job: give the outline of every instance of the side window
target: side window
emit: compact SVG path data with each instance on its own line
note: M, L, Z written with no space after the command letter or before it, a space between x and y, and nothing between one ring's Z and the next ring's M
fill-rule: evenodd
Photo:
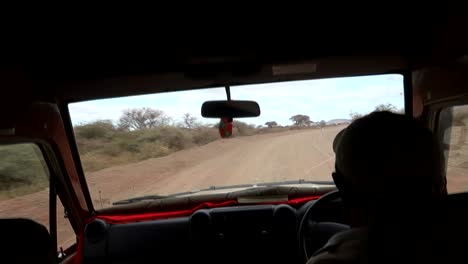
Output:
M60 200L61 199L57 199L57 242L58 252L59 252L68 248L73 245L77 242L77 239L74 231L69 221L66 217L65 209L64 208Z
M458 106L453 106L445 108L441 111L439 118L439 136L442 143L446 165L447 189L449 193L468 192L468 105L462 105Z
M24 218L31 219L43 225L49 230L49 170L42 154L38 146L32 143L21 143L17 144L8 144L0 145L0 218ZM58 198L57 201L57 246L65 249L75 243L75 235L68 219L64 218L64 210Z

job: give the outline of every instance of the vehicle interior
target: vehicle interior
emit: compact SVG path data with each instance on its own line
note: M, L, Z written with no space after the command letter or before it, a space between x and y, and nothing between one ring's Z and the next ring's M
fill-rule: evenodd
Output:
M451 14L435 14L416 15L412 13L395 20L394 15L350 20L337 26L322 23L320 18L309 19L307 24L321 24L310 36L286 23L275 28L245 26L241 37L218 36L201 25L184 25L177 37L163 30L158 34L149 36L143 31L108 30L108 34L68 31L38 26L37 31L14 36L6 60L1 61L0 82L4 88L0 106L0 153L13 159L16 152L8 152L11 145L32 148L40 159L38 168L25 162L20 165L46 177L48 182L41 186L45 204L41 204L26 190L23 196L11 192L0 197L1 258L11 263L188 263L304 263L336 233L350 228L339 193L331 180L287 178L281 184L262 182L262 187L234 181L228 187L202 186L196 193L185 187L186 182L171 183L171 178L161 182L175 190L161 195L149 191L140 197L125 196L125 190L136 187L113 185L117 198L107 201L94 177L101 176L107 184L118 181L120 167L97 168L91 173L83 154L82 143L107 142L80 138L73 105L89 101L152 94L180 93L215 88L220 89L220 97L195 106L203 117L218 119L228 117L232 119L255 118L267 113L267 108L250 97L240 98L237 86L310 81L334 78L399 75L401 83L401 104L405 114L417 118L435 134L443 149L448 192L447 199L438 202L436 217L427 220L435 225L439 236L433 239L448 239L443 247L431 250L448 263L463 263L467 262L468 230L466 226L468 203L468 151L466 127L468 123L468 59L467 18ZM232 133L240 133L238 127L222 135L220 124L221 143L249 140L242 137L229 138ZM0 178L16 173L5 160L0 163ZM12 186L7 180L0 179L0 194ZM195 155L203 155L204 146L182 151L199 151ZM161 165L176 155L161 156ZM219 178L223 177L223 168L214 168ZM270 90L260 90L260 96L268 95ZM337 103L330 100L325 103L335 108ZM135 174L141 173L128 161ZM317 134L324 129L311 127ZM266 135L251 135L255 140ZM84 106L89 113L98 111ZM89 158L97 162L99 155ZM220 151L216 156L228 155ZM15 185L25 181L16 179ZM150 180L140 184L149 186ZM135 164L147 162L138 160Z

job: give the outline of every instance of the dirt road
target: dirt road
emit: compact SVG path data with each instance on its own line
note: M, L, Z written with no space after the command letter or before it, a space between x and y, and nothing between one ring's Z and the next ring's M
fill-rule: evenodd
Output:
M272 182L278 181L303 179L308 180L331 180L331 173L333 169L334 157L331 146L333 139L342 127L330 127L323 130L317 129L312 129L243 137L216 141L201 147L180 151L166 157L146 160L138 163L105 169L88 175L88 181L94 202L98 206L108 206L116 200L148 194L167 194L217 186L251 183Z
M99 208L109 206L117 200L148 194L166 194L216 186L249 183L254 183L301 179L310 180L331 180L331 172L333 168L334 157L331 146L333 139L342 127L329 127L322 130L318 129L311 129L234 138L225 140L219 140L206 145L177 152L165 157L147 160L136 163L104 169L86 175L95 207ZM28 217L48 226L48 189L39 192L12 199L0 201L0 217ZM73 232L67 220L63 218L63 209L59 205L58 214L58 235L59 245L67 246L72 244L75 239Z

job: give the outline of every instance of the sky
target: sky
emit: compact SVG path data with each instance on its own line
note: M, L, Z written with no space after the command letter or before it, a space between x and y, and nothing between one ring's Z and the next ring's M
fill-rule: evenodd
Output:
M231 86L231 96L233 100L253 100L258 102L261 110L261 116L253 118L242 118L238 120L251 124L262 125L269 121L275 121L281 125L291 125L290 117L297 114L308 115L314 121L337 119L349 119L350 112L369 113L379 104L390 103L400 109L404 107L403 84L403 76L393 74L391 75L382 75L336 78L325 79L236 86ZM223 87L177 92L153 94L97 100L69 104L70 115L74 125L87 123L102 119L109 119L117 122L122 113L126 109L146 107L162 110L176 122L180 122L184 113L190 113L203 123L214 123L219 120L201 117L201 106L204 101L215 100L226 100L226 94Z

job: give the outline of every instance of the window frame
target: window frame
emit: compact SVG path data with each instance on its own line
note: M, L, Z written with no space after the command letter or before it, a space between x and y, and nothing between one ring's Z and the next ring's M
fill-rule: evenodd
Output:
M67 211L67 219L76 236L77 234L78 226L78 222L74 212L70 208L70 196L67 197L67 193L68 189L66 183L61 180L67 177L59 177L59 175L63 175L60 163L55 156L54 147L47 142L41 139L17 137L13 138L0 138L0 145L29 144L33 144L38 147L40 153L44 161L48 171L49 190L48 201L48 207L49 215L48 219L49 223L48 228L52 241L52 246L56 249L57 257L61 253L65 253L65 256L75 253L77 244L75 243L69 246L61 252L60 252L62 247L59 248L58 241L57 217L59 217L57 210L57 201L59 200Z
M432 130L437 139L437 142L441 144L442 151L444 152L446 149L443 143L443 136L444 130L442 129L440 117L442 111L450 107L454 107L468 105L468 95L462 95L464 96L459 96L436 101L426 105L421 118L425 118L426 123L428 128ZM447 165L448 161L448 157L446 158L443 154L444 162L444 177L447 178L447 171L448 167Z
M100 214L99 209L95 209L89 186L87 181L77 143L70 111L70 104L94 100L110 99L130 96L134 96L154 94L163 94L171 92L180 92L194 90L199 90L217 88L224 88L224 84L218 84L206 85L197 88L181 87L180 89L157 91L148 90L143 93L126 93L117 95L80 98L64 100L57 103L59 108L72 155L82 188L82 189L90 214ZM268 81L239 83L235 84L233 87L237 86L263 84L290 82L301 81L307 81L340 78L366 77L370 76L387 75L400 75L403 79L402 85L403 91L403 97L404 115L413 116L413 75L411 70L392 70L384 72L364 73L350 75L336 76L332 76L316 78L311 77L303 78L290 78L278 80L278 79Z

